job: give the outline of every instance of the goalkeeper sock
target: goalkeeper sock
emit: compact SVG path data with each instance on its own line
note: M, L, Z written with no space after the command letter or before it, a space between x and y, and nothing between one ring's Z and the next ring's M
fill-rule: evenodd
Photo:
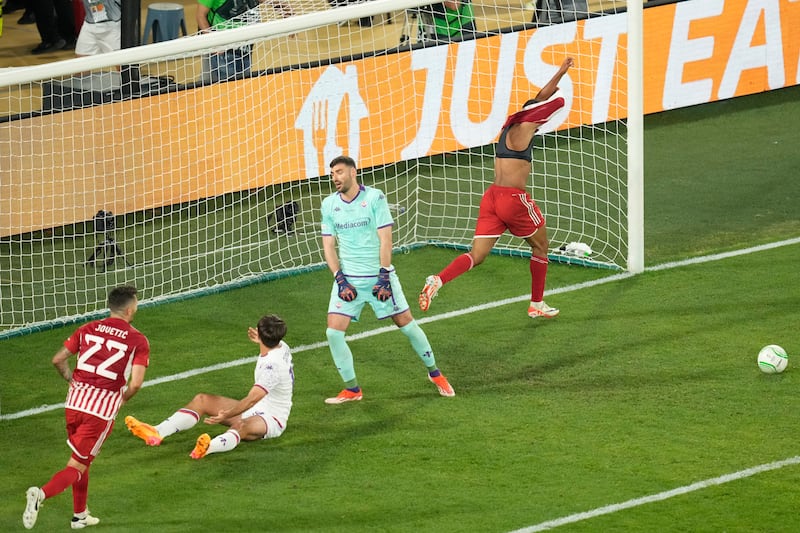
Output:
M168 418L155 427L161 437L165 438L178 432L192 428L199 420L199 415L195 411L185 408L181 408Z
M228 429L227 431L213 438L210 442L206 454L225 452L231 451L238 445L241 440L239 433L234 429Z
M354 368L352 353L345 340L345 332L327 327L326 334L330 350L333 360L342 379L348 387L356 387L357 383Z
M540 302L543 300L543 296L545 284L548 265L548 258L546 257L532 256L530 261L531 283L531 302Z
M425 365L429 372L435 371L437 368L432 348L425 333L417 323L415 319L399 329L408 337L414 350Z
M439 273L442 284L446 284L462 274L470 270L474 267L474 262L472 257L468 252L457 257L446 267Z

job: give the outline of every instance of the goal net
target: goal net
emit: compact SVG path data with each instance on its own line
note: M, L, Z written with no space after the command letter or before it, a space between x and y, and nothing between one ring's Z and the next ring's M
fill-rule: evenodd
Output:
M553 259L624 269L628 267L628 222L625 13L613 2L539 2L550 10L544 23L534 3L472 0L475 31L435 39L435 19L422 0L379 0L364 3L268 0L239 17L233 28L99 55L3 72L0 88L0 337L101 314L108 288L124 283L135 284L146 301L174 299L305 271L324 265L318 233L320 203L332 190L327 176L330 159L345 153L358 161L362 182L385 190L395 211L395 246L408 248L427 245L469 247L480 196L493 179L493 145L506 117L539 90L567 55L575 58L575 68L560 83L568 106L543 127L536 141L530 192L547 218ZM530 251L519 239L503 237L497 246L500 253L523 254ZM588 244L593 254L577 257L558 249L573 242ZM220 68L226 57L240 58Z

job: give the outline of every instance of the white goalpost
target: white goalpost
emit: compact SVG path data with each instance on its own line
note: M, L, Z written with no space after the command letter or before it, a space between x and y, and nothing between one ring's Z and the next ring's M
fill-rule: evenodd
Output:
M628 33L627 106L627 154L628 158L627 197L627 219L628 239L627 270L633 273L640 273L644 271L644 155L643 132L644 101L643 74L643 6L641 1L627 0Z
M589 1L583 13L573 7L567 23L536 22L529 2L473 0L476 34L446 42L432 42L419 24L430 20L426 0L377 0L333 9L323 0L267 1L240 17L241 27L51 64L5 70L0 78L0 339L102 313L108 288L124 283L135 284L146 302L177 299L307 271L324 265L318 234L320 201L331 192L327 164L337 155L348 154L358 162L362 180L386 191L395 212L395 246L407 249L429 245L468 248L480 197L493 178L494 143L505 119L545 83L566 55L575 57L575 66L561 83L568 107L543 127L535 143L530 192L547 218L553 260L637 272L643 271L641 2ZM209 75L209 64L230 48L248 54L251 68L219 80ZM497 244L499 253L524 256L530 249L508 235ZM586 258L561 249L576 241L593 250Z

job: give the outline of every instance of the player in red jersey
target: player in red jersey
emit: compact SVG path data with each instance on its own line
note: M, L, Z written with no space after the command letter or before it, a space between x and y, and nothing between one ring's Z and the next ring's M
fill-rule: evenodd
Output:
M548 263L547 252L549 247L544 216L526 191L527 180L532 170L531 153L535 132L565 105L565 101L558 91L558 83L573 64L573 58L566 58L556 73L532 100L525 102L522 109L508 117L502 129L496 146L494 182L485 192L481 201L471 250L455 259L437 275L429 276L419 296L419 305L422 311L427 311L432 300L443 285L482 263L486 258L502 234L507 230L526 241L532 248L530 265L531 279L531 299L527 314L532 317L555 317L560 311L542 302Z
M74 530L97 524L100 520L90 515L87 506L89 468L112 429L120 407L137 393L142 386L149 361L149 343L146 337L130 324L138 308L137 289L131 286L123 286L112 289L107 297L110 317L80 326L65 342L51 360L59 373L69 384L65 407L65 414L68 438L67 443L73 452L65 468L57 473L42 487L30 487L26 493L27 503L23 516L23 526L29 530L35 525L40 507L44 500L52 497L72 486L74 514L70 525ZM78 353L75 369L71 370L68 361L71 356Z

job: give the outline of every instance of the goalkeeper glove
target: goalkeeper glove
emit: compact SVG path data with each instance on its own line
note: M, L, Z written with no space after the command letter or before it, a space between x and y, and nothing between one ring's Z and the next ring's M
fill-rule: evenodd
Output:
M341 270L338 270L335 275L335 280L338 286L338 297L344 301L351 302L356 298L357 294L356 288L348 282Z
M378 279L372 290L372 294L380 301L383 302L393 297L389 271L385 268L381 267L379 272Z

